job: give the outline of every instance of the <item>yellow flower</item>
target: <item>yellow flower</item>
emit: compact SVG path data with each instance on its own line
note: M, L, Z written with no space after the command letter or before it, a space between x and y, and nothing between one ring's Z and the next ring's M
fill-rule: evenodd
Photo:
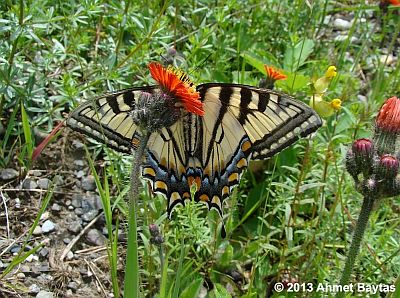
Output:
M338 98L334 99L330 102L330 104L333 109L337 111L341 109L341 105L342 101Z
M336 66L329 66L327 72L326 70L325 77L329 79L335 78L334 77L337 75L337 71Z
M313 85L314 91L314 93L318 94L322 94L325 93L331 81L337 74L336 67L334 66L329 66L324 76L316 80Z
M339 99L334 99L330 102L323 100L322 96L318 94L311 96L310 101L310 106L323 118L327 118L334 114L334 112L339 110L341 107L341 100Z

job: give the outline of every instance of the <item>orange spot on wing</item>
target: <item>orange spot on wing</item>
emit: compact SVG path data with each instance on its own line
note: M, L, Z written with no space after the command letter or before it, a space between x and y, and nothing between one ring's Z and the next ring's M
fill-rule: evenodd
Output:
M157 176L156 175L155 170L153 168L147 167L143 169L143 174L145 175L149 175L153 177Z
M243 152L245 152L251 148L251 144L250 141L246 141L242 144L241 148Z
M242 160L241 158L237 164L237 167L240 169L246 167L247 165L247 160L244 158L242 158Z
M209 201L209 197L205 194L202 194L199 198L200 200L204 202L208 202Z
M155 190L159 190L160 189L166 191L168 190L168 188L165 182L158 180L157 182L156 180L154 187L155 185Z
M239 181L239 177L238 173L232 173L230 176L229 174L228 181L233 183Z

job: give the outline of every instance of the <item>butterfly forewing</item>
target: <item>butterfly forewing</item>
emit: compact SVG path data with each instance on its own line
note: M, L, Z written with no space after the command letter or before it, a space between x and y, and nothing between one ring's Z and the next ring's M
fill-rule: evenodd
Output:
M225 103L227 110L224 114L224 118L221 122L223 123L226 115L230 114L234 116L243 128L252 143L252 159L262 159L269 158L292 144L301 137L304 137L316 131L322 124L320 117L308 106L285 94L270 90L241 85L231 84L205 84L200 87L206 91L205 104L212 94L220 94L220 101ZM222 97L229 93L229 99Z
M106 94L93 100L90 100L77 108L70 116L67 120L67 124L74 129L84 133L118 151L125 153L131 153L132 149L136 149L140 138L140 132L137 128L130 113L136 107L140 92L152 92L156 89L153 85L148 87L132 88Z

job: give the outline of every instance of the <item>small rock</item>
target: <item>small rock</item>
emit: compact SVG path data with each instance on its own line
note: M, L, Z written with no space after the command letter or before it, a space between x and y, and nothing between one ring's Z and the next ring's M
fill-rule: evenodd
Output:
M68 283L67 288L68 288L74 291L75 293L76 289L77 291L78 285L75 281L72 281Z
M346 20L338 18L334 20L333 26L335 29L342 30L348 30L352 26L352 22L350 22Z
M66 260L70 260L69 261L73 259L74 257L74 255L72 251L69 251L66 256Z
M339 35L337 36L336 36L334 40L340 42L348 40L349 37L346 35ZM359 41L359 39L354 36L351 36L350 39L350 43L355 44L353 43L358 43Z
M118 229L118 239L119 241L123 241L127 239L127 235L125 231Z
M42 234L43 232L41 227L40 226L36 226L33 232L33 235L37 236Z
M78 159L74 161L74 164L78 167L79 167L83 168L85 164L86 163L82 160Z
M74 148L78 150L83 150L84 148L84 144L81 142L77 140L73 140L72 144L73 148Z
M74 211L76 215L80 216L81 215L84 213L82 208L76 208Z
M44 221L48 219L50 214L48 213L50 212L46 211L43 213L42 214L40 218L41 221Z
M391 54L387 55L383 55L380 57L380 61L381 63L387 65L385 66L389 66L395 63L396 63L397 59L396 57Z
M44 189L48 190L46 189L48 189L50 184L50 180L46 178L41 178L37 180L37 185L38 183L39 188Z
M28 262L32 262L34 258L34 255L32 254L31 253L28 257L27 256L25 260Z
M37 284L33 284L29 286L29 292L33 294L36 294L40 292L40 288Z
M65 244L69 244L71 241L71 239L69 238L64 238L63 241Z
M25 274L21 272L20 272L16 274L16 277L19 279L24 279L25 278Z
M359 94L360 95L357 95L358 100L364 103L367 103L367 97L363 95Z
M86 173L82 170L80 170L76 172L75 175L77 178L82 178L85 174Z
M30 272L30 268L29 266L24 264L23 266L22 264L20 268L19 268L21 272L26 273Z
M90 175L82 179L82 186L81 184L82 189L83 189L87 191L92 191L96 189L96 185L95 181L94 176Z
M62 176L58 175L57 174L54 178L54 182L55 182L57 186L60 186L64 184L64 178Z
M2 169L0 172L0 180L8 181L17 178L19 176L19 172L14 169L10 168L5 168L7 169Z
M42 175L40 170L31 170L30 169L29 174L35 177L40 177Z
M95 218L98 214L98 210L91 210L85 213L81 216L83 221L89 222Z
M72 205L71 204L71 199L70 201L69 199L65 201L65 205L68 206Z
M106 238L101 233L101 232L96 229L93 229L89 230L86 236L86 238L90 243L95 245L97 246L101 246L105 244L106 240Z
M62 210L62 206L61 206L56 203L55 202L52 206L51 210L56 212L60 212Z
M79 233L82 229L82 225L79 222L75 221L73 222L72 222L68 225L67 229L74 234L75 234Z
M82 207L82 197L74 196L72 199L72 203L71 201L72 206L75 206L73 207L78 208Z
M55 231L55 225L51 220L47 220L43 223L42 228L43 233L48 233L53 231L54 229Z
M15 198L15 208L20 209L21 207L21 202L19 198L17 198L19 197Z
M20 245L15 245L11 247L10 252L13 253L18 253L20 251L21 247Z
M84 210L84 212L86 212L92 209L99 210L103 209L102 208L102 204L101 201L100 196L96 195L93 195L83 198L81 203Z
M52 292L48 292L48 291L41 290L36 296L36 298L53 298L54 296Z
M22 188L28 190L38 189L37 188L38 186L36 182L33 180L29 178L27 178L23 181L22 186Z
M49 250L47 248L43 248L39 251L39 255L44 258L45 257L49 254Z

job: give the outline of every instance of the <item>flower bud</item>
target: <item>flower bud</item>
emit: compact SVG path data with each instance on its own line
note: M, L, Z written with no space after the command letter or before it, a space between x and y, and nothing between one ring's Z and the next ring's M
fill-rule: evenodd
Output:
M382 179L386 178L387 179L391 179L395 177L397 175L399 166L399 162L397 158L389 154L382 155L379 161L378 175L380 175Z
M162 235L158 235L156 236L151 238L150 241L153 244L157 245L161 245L164 241L164 239Z
M351 148L347 151L346 156L346 164L345 162L346 168L347 170L352 177L357 181L358 181L357 175L361 173L361 170L358 168L356 163L354 154Z
M371 171L373 162L374 148L373 143L371 140L364 138L355 141L352 146L352 153L353 151L356 166L360 171L366 174L367 174Z
M159 227L155 224L151 224L149 225L149 229L151 236L153 236L154 237L159 235L160 233Z

